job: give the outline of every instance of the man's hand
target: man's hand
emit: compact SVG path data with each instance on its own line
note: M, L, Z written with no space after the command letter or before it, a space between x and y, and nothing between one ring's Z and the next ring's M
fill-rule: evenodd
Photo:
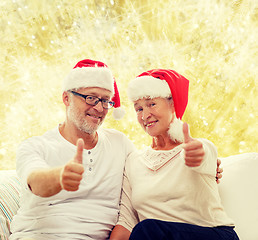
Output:
M221 167L220 169L221 161L220 159L217 159L217 169L216 180L219 185L220 181L221 177L222 179L222 174L223 170Z
M63 189L69 191L77 191L79 188L80 183L83 177L84 169L84 168L82 164L83 160L83 155L84 143L83 139L78 139L77 142L77 152L73 160L69 161L62 169L60 173L60 184L62 188Z
M185 164L190 167L195 167L200 166L200 165L202 162L205 154L204 149L202 143L198 140L190 137L188 125L189 124L185 123L184 122L183 127L184 141L183 148L185 151Z

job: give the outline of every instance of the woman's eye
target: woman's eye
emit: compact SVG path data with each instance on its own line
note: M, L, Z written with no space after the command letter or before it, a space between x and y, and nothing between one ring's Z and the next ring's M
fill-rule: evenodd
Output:
M142 110L142 108L138 108L134 110L137 112L141 112Z

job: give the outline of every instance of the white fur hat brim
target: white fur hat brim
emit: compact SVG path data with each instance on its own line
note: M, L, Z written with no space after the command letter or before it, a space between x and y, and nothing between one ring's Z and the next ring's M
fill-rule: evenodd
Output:
M129 99L132 101L136 101L136 100L144 98L144 97L151 98L161 97L166 98L171 96L171 91L169 87L169 86L165 80L158 79L151 76L142 76L136 78L129 83L127 91Z
M68 75L64 81L63 86L63 91L67 91L67 90L83 88L92 87L96 87L103 88L109 90L113 95L114 93L114 80L111 71L106 67L83 67L81 68L77 67L72 70Z

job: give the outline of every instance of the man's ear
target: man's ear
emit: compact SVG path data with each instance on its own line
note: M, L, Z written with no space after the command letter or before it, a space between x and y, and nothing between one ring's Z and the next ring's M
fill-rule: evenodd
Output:
M67 91L64 91L62 96L63 102L65 105L65 106L69 106L69 101L70 103L69 98L70 97Z

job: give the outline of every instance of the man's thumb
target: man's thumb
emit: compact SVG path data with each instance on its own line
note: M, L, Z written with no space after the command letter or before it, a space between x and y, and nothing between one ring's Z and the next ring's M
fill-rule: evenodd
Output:
M77 144L77 152L74 158L74 162L82 164L83 162L83 155L84 143L83 139L79 138L77 141L76 146Z
M190 141L191 139L189 132L189 127L187 123L185 121L183 124L183 129L184 139L184 143L186 143Z

